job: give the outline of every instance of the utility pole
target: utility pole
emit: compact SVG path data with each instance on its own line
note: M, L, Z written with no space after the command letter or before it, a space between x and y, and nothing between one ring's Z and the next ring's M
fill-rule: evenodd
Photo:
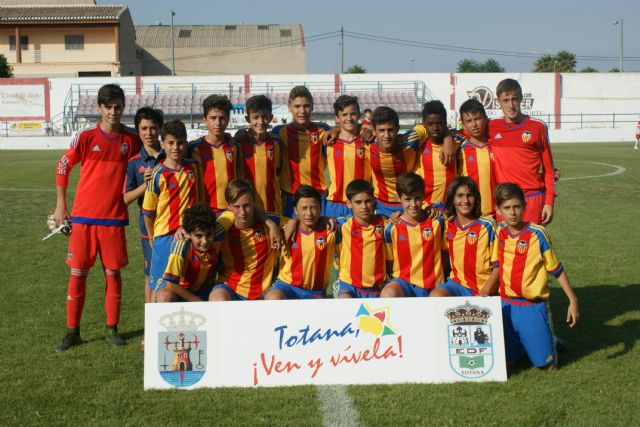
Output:
M172 63L172 76L175 76L175 56L174 35L174 19L175 13L172 9L171 12L171 43Z
M623 18L618 19L620 20L614 22L614 25L620 25L620 45L619 64L619 68L620 72L623 72Z
M341 26L340 35L341 39L340 43L341 49L341 74L344 74L344 30L343 26Z

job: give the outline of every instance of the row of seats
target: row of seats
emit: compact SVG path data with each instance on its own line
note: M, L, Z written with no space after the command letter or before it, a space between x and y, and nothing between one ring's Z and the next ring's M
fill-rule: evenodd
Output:
M193 114L200 114L202 103L209 93L196 94L172 93L127 95L125 101L125 108L124 115L133 115L140 107L147 106L162 109L165 114L186 116ZM358 97L361 109L373 109L381 105L386 105L401 113L416 112L421 111L421 105L416 95L411 92L350 92L349 95ZM333 113L333 103L340 93L319 92L314 95L314 110L319 113ZM97 97L93 95L81 95L75 113L82 116L99 114L97 107ZM288 100L288 93L270 93L266 95L276 104L286 104ZM229 100L234 104L244 104L247 98L254 94L234 93Z

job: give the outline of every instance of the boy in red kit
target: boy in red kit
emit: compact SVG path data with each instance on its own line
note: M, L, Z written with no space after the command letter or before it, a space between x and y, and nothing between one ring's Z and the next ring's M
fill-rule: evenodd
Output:
M81 162L82 166L71 218L73 226L66 261L71 270L67 293L67 332L61 342L55 348L59 350L65 350L82 343L79 327L86 294L86 282L88 271L93 265L99 252L104 271L106 283L105 299L106 329L107 343L116 347L127 343L118 333L122 282L119 270L128 264L124 226L128 225L128 213L122 195L125 178L125 172L129 159L139 152L142 143L135 132L121 125L120 121L124 107L124 92L118 85L108 84L98 90L98 108L101 114L101 121L95 128L82 131L74 137L69 148L57 164L56 175L56 206L54 217L57 226L69 217L66 200L69 173L74 165Z
M555 177L552 154L549 143L547 126L542 122L525 115L521 112L522 90L518 82L512 79L505 79L498 84L496 91L497 98L504 115L503 119L497 119L489 121L489 131L490 143L496 158L496 174L497 182L512 182L518 184L524 192L527 201L523 221L546 225L552 221L554 199L556 195L555 188Z

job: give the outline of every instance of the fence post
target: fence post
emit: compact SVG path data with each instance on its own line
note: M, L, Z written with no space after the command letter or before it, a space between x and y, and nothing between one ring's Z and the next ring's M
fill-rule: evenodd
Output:
M614 112L613 115L613 121L612 125L613 123L613 128L615 128L615 122L616 124L615 118L616 114Z
M583 113L580 113L580 129L584 128L583 127Z

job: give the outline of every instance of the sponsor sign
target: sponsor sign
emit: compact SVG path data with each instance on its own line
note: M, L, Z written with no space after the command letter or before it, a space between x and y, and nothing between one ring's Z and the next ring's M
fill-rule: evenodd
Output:
M399 298L395 299L222 302L145 304L145 357L144 388L253 387L316 384L357 384L434 383L464 381L507 381L506 372L500 299L496 297L476 298Z

